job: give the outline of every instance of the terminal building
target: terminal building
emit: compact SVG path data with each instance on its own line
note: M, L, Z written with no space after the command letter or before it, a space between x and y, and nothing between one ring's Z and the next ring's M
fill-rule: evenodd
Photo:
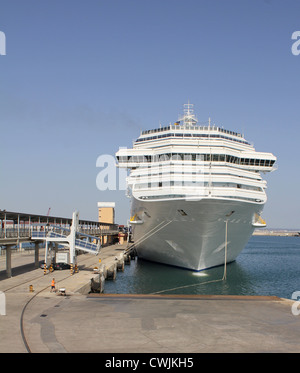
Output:
M115 216L115 202L98 202L98 221L104 223L114 224Z

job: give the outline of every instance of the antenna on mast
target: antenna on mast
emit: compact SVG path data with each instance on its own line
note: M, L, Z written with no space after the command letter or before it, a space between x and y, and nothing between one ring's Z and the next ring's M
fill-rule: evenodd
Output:
M183 121L184 125L188 125L189 124L194 125L197 123L197 119L195 115L194 116L194 111L193 109L194 105L190 103L189 99L187 104L184 104L184 114L182 118L180 118L180 121Z

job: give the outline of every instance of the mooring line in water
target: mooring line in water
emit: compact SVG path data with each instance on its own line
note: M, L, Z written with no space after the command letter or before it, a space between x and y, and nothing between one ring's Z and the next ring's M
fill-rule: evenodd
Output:
M223 277L222 279L213 280L201 283L197 283L188 285L180 286L175 288L162 290L157 292L149 293L152 295L158 294L170 291L178 290L179 289L191 287L195 286L199 286L204 285L210 283L216 282L220 282L223 281Z

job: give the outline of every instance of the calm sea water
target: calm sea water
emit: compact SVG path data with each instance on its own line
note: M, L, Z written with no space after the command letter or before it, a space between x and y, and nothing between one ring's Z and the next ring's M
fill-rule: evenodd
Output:
M272 295L289 299L294 291L300 291L300 237L279 237L253 236L235 262L227 264L227 277L225 281L209 282L222 279L225 267L221 266L200 272L195 272L146 261L137 258L129 265L125 265L125 272L118 272L116 281L105 281L105 293L124 293L149 294L159 292L163 294L188 294L243 295Z

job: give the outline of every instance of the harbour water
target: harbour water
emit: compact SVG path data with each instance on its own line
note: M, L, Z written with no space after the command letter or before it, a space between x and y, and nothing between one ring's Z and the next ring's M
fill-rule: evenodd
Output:
M145 261L137 258L130 266L125 266L125 272L118 272L116 281L106 281L104 293L139 294L192 294L235 295L271 295L290 299L294 291L300 291L300 237L253 236L235 262L227 264L226 280L220 282L224 273L224 266L213 268L199 272L194 272L182 269Z

